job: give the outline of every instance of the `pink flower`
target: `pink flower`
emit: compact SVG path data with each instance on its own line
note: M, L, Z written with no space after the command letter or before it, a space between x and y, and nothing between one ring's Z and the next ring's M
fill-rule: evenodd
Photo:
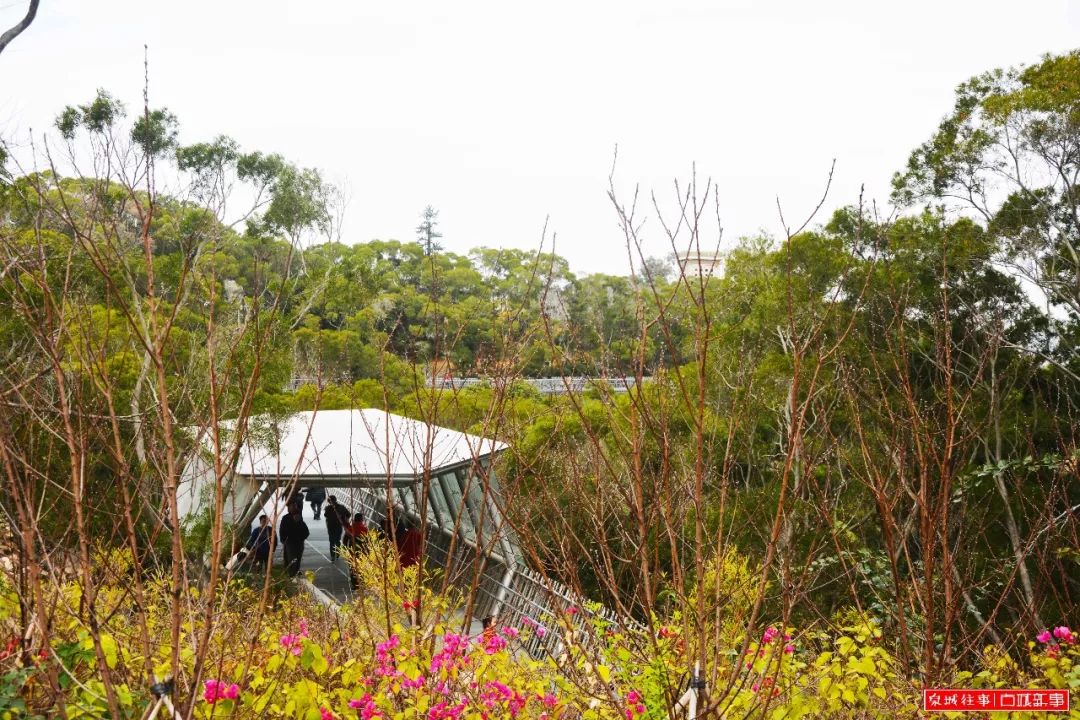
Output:
M206 703L214 704L218 699L218 688L221 682L217 680L207 680L204 684L204 688L203 697Z
M542 626L537 626L536 631L537 637L541 638L545 637L547 630Z
M347 703L350 708L360 710L361 720L372 720L380 717L377 711L377 707L373 699L370 694L364 694L361 698L351 700Z
M301 619L298 623L299 635L303 637L309 637L309 630L308 625L305 619Z
M496 635L492 635L484 641L483 647L485 654L492 655L506 648L507 642L503 637Z
M1053 633L1054 637L1067 644L1071 644L1074 638L1069 627L1065 626L1061 626L1054 628Z
M769 643L779 634L775 627L769 626L765 631L763 635L762 642L765 643Z
M512 718L516 718L520 711L529 702L527 697L515 692L513 696L508 703L508 707L509 713Z
M644 714L645 710L645 706L643 704L639 703L635 705L634 710L637 714Z
M783 650L785 654L791 654L795 652L795 646L791 644L787 644L786 646L785 644L784 650Z
M450 707L447 702L443 701L429 709L428 714L429 720L456 720L466 707L465 703L461 703Z
M519 631L515 628L507 626L507 627L502 628L501 632L506 638L511 640L516 639L519 635Z
M321 720L335 720L335 717L331 711L324 707L320 707L319 712L320 712Z
M632 705L640 702L641 696L636 690L632 690L628 692L626 697L627 703Z
M756 693L758 692L760 688L760 684L756 681L751 687L752 692Z
M204 682L204 687L203 698L206 703L213 704L222 699L235 700L239 694L239 687L235 683L227 686L224 682L216 679L212 679Z
M1051 631L1045 630L1039 634L1035 637L1039 643L1045 644L1050 642L1052 638Z
M280 643L284 648L295 656L299 656L302 652L302 642L301 637L292 633L281 636Z
M566 609L566 614L573 616L579 612L579 610L576 606L572 606Z

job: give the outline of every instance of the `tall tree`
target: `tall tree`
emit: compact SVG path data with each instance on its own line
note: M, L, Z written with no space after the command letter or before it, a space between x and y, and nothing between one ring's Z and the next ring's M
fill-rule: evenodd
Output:
M432 206L428 204L421 215L421 223L417 226L416 230L418 242L423 246L425 253L429 257L435 253L441 252L443 248L438 241L443 235L437 230L438 222L438 211Z

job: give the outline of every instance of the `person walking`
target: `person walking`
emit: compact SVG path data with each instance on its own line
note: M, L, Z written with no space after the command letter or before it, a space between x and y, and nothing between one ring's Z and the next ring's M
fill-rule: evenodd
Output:
M339 555L339 549L342 543L342 537L345 527L349 522L348 510L338 504L336 496L330 495L327 499L327 504L325 510L325 520L329 541L331 563L335 561Z
M317 488L309 488L304 491L307 502L311 505L314 515L315 521L320 519L322 505L326 500L327 494L324 488L319 487Z
M289 507L289 513L282 519L279 531L279 537L283 547L284 566L288 574L294 577L299 574L304 545L311 532L302 517L302 505L298 502L294 502Z
M273 550L273 536L272 527L266 514L261 514L258 519L258 526L252 527L249 539L246 546L250 554L250 562L259 567L265 568L268 563Z

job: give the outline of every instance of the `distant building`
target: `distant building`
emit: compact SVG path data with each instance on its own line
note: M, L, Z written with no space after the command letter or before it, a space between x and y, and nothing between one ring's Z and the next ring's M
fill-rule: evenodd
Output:
M703 276L707 277L718 276L722 273L723 265L723 256L717 252L704 252L693 250L686 253L681 253L676 256L681 273L690 278Z

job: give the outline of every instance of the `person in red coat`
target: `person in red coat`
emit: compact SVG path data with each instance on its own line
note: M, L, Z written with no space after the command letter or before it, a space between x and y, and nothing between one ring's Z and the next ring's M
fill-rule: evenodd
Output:
M419 563L423 548L423 538L418 528L416 528L412 522L407 522L403 533L398 533L396 538L398 546L400 564L404 568L411 567Z

